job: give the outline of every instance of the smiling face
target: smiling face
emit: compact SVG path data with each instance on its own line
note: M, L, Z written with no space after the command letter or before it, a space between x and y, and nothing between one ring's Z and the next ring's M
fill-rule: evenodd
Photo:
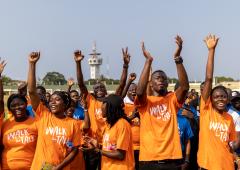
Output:
M212 93L211 99L212 101L213 108L215 108L218 112L222 112L226 110L226 106L228 102L228 96L226 92L227 91L222 90L224 89L219 88L217 89L215 89Z
M60 115L60 116L64 115L65 109L66 111L66 106L63 100L59 95L55 94L54 94L52 95L51 95L49 103L49 107L52 113L56 115Z
M168 80L166 74L162 71L156 71L158 72L154 72L152 75L151 80L151 84L150 84L154 92L158 93L158 94L162 95L166 94L168 85Z
M105 97L107 93L105 85L99 82L100 83L96 83L93 88L94 92L94 94L97 98L101 98Z
M72 100L76 103L78 102L80 97L79 96L78 92L76 91L72 91L71 93L70 91L70 96Z
M15 98L11 101L10 106L9 108L13 115L16 121L22 121L26 120L28 116L27 117L27 113L26 109L27 107L27 103L25 103L22 99L18 98Z
M127 95L131 101L135 101L134 100L136 96L137 85L133 83L132 83L129 88L127 94Z

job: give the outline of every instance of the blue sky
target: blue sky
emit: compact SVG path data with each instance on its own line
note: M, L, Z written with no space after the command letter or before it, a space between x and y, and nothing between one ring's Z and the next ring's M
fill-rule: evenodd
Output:
M37 76L41 78L49 71L57 71L64 74L66 78L71 77L76 77L73 55L74 50L81 49L84 53L86 57L83 63L83 70L85 79L89 79L89 67L87 63L88 54L91 50L93 42L96 41L98 51L102 53L103 60L102 73L116 79L120 77L122 66L122 59L121 48L128 46L132 56L129 71L134 72L139 76L145 60L142 54L140 44L143 39L146 47L154 57L153 70L157 69L161 69L165 70L169 77L177 77L175 65L172 56L176 46L173 38L177 34L181 35L184 41L184 45L182 55L187 72L190 80L204 80L205 66L208 52L203 40L207 34L212 33L220 37L219 44L216 51L215 68L215 76L228 76L236 79L240 79L239 54L240 24L239 20L240 12L239 8L240 1L235 0L231 1L203 0L199 1L181 0L123 0L119 1L109 0L84 0L43 0L39 1L29 0L8 0L0 2L0 56L8 61L4 73L5 74L15 79L26 79L27 76L28 64L27 58L29 53L34 50L41 50L41 58L37 66ZM109 71L105 68L109 63Z

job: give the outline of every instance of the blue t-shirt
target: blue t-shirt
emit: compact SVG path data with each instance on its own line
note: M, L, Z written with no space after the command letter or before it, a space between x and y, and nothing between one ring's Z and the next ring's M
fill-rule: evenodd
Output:
M188 140L192 137L194 136L189 122L184 116L178 114L177 116L178 124L178 129L180 137L181 145L182 149L182 153L184 157L185 156L185 152L186 148L185 149L186 145L185 147L187 140Z
M28 111L29 115L27 116L34 117L35 117L34 111L33 110L32 105L28 105L26 109Z
M73 118L79 120L84 120L84 110L82 106L78 103L76 108L75 109L75 110L73 114Z

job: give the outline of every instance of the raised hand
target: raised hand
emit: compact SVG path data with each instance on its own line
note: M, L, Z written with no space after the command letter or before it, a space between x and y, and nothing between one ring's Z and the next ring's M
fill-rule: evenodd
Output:
M76 50L74 53L74 58L76 62L79 62L83 60L84 58L84 56L82 52L80 51L82 50Z
M183 41L181 37L178 35L175 37L175 41L177 45L177 46L176 50L174 54L174 57L176 57L180 56L182 48Z
M137 73L130 73L129 78L129 80L134 81L135 80L137 75L135 74Z
M74 79L73 78L69 78L67 81L67 85L69 86L73 86L74 84Z
M206 44L208 49L210 50L211 49L215 49L217 45L219 38L214 35L211 35L211 34L207 36L204 40L205 44Z
M31 52L31 54L29 56L29 62L31 63L35 63L33 64L37 63L38 59L39 61L40 56L40 52Z
M142 42L141 45L143 54L145 57L147 59L152 61L153 59L153 57L151 55L145 48L144 42Z
M6 64L5 60L2 60L2 62L0 58L0 75L1 75L7 63Z
M128 65L130 61L130 57L131 57L129 53L128 52L128 47L126 47L125 51L123 47L122 50L123 57L124 63L124 64Z

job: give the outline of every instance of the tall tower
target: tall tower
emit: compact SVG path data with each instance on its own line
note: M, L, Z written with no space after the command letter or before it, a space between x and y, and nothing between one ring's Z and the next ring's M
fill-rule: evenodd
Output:
M88 54L91 56L88 60L88 62L90 66L90 78L93 79L99 79L100 77L100 66L102 63L102 59L103 58L97 57L101 55L101 53L98 53L96 49L96 42L94 42L92 50L92 53Z

